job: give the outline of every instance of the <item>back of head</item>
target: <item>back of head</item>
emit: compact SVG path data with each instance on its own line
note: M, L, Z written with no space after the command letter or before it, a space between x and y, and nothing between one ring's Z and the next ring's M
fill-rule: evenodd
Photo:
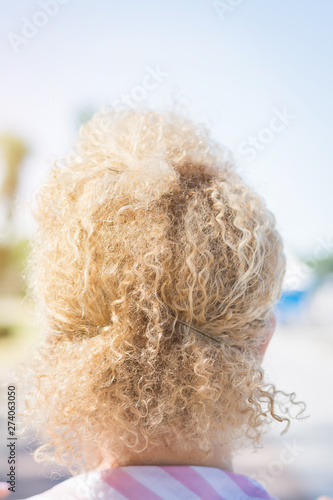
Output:
M185 448L192 443L209 452L208 435L215 435L227 446L244 434L257 442L269 420L289 420L274 413L275 386L265 386L258 351L275 302L279 297L285 262L274 219L261 198L245 184L222 148L213 142L206 130L175 114L131 110L99 113L82 128L76 152L55 166L39 194L36 215L38 226L33 256L35 293L43 314L45 340L35 361L34 375L36 387L29 399L28 417L42 435L45 445L36 452L40 458L50 457L59 462L88 469L96 466L107 452L112 452L121 464L127 450L138 451L148 446L176 443ZM215 337L217 341L202 335L177 320L184 321Z

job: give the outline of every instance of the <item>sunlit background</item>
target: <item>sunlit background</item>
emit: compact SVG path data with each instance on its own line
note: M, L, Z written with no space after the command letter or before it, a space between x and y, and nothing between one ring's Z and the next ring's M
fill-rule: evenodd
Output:
M245 451L235 457L234 471L254 477L274 495L287 500L312 500L323 494L333 495L333 316L332 139L333 38L332 34L333 4L330 0L167 0L109 0L18 0L0 3L0 43L1 64L0 127L0 381L10 385L10 370L30 354L39 334L34 322L33 306L25 296L25 285L22 275L29 239L35 230L28 206L55 159L63 156L75 142L80 125L102 106L148 106L154 109L178 109L210 128L215 138L233 151L239 170L253 187L261 193L274 213L285 242L288 270L282 297L277 309L279 324L264 361L268 379L287 392L295 391L298 399L306 401L308 419L293 422L288 433L281 437L279 426L265 437L263 449L257 452ZM60 477L33 461L23 442L19 442L17 491L11 498L23 498L50 488ZM1 395L0 480L6 480L7 462L5 413L6 400L4 391Z

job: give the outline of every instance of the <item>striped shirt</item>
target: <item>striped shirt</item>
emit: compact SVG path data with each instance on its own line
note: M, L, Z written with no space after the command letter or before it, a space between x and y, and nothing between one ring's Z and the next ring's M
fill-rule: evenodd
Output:
M30 500L278 500L272 496L256 481L246 476L212 467L200 466L126 466L100 471L93 471L70 478L41 494L31 497Z

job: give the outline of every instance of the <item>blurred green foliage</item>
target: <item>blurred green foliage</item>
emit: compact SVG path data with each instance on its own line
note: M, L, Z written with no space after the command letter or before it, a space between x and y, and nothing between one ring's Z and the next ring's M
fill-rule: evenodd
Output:
M333 274L333 254L332 254L325 257L315 261L315 266L313 260L305 258L304 261L311 269L313 269L318 278L322 278L330 274Z
M23 276L29 248L29 239L20 239L15 233L13 221L14 209L22 164L28 150L26 143L18 136L8 132L0 133L0 158L3 168L2 177L0 185L0 194L1 208L3 212L1 232L0 251L0 309L1 313L0 322L0 337L4 338L14 336L16 331L18 331L18 320L22 313L21 308L18 307L26 291L26 284ZM13 297L10 302L17 306L9 308L8 303L9 297Z
M26 284L24 278L24 271L27 261L30 244L30 239L21 239L14 243L10 244L0 244L0 294L18 294L23 295L26 290Z
M0 154L4 164L4 173L0 188L1 201L5 211L6 224L9 225L13 215L14 205L22 163L27 153L28 149L24 141L19 137L13 134L7 132L0 134Z

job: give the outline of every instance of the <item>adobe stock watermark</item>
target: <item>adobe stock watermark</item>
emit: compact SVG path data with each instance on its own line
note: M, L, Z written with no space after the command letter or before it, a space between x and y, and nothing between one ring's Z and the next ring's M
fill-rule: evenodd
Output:
M234 11L236 7L237 7L243 3L243 0L214 0L213 3L213 7L218 16L221 21L224 21L225 19L226 14L228 14Z
M298 458L307 450L307 446L301 446L296 442L295 438L292 443L285 440L283 443L283 449L279 453L277 458L269 461L267 466L259 468L256 474L251 477L260 483L263 487L268 488L270 484L274 482L278 477L282 475L286 467L294 462Z
M37 36L41 29L45 28L48 24L51 18L54 18L60 11L60 7L68 4L72 0L39 0L38 4L40 9L35 12L29 20L26 16L22 18L22 24L20 29L20 33L10 32L8 34L8 39L13 49L16 53L31 40Z
M282 133L296 117L295 115L291 113L284 107L282 110L275 108L273 110L273 115L270 119L268 125L260 130L256 135L247 137L247 140L243 141L238 145L237 150L239 154L245 156L248 161L253 161L256 157L258 152L264 151L268 144L272 142L276 135Z
M122 110L130 108L135 109L140 102L144 101L147 97L148 93L154 90L169 76L169 72L162 70L158 64L154 68L149 66L145 68L146 72L143 78L142 77L141 85L134 86L128 94L122 93L119 98L115 99L111 104L111 108L118 110Z

